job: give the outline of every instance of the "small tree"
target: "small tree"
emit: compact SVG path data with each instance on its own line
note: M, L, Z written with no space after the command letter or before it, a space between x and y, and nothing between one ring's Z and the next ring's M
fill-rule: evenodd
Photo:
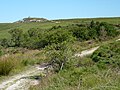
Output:
M71 50L67 43L65 42L63 42L63 43L55 45L56 46L51 47L47 50L50 50L47 52L50 58L50 62L55 72L59 72L60 70L69 68L70 66L70 63L69 62L71 58L72 54ZM68 62L69 64L67 64Z
M102 40L106 40L107 36L107 32L105 27L103 26L101 26L99 32L99 39Z
M15 44L13 45L19 47L21 44L23 36L23 31L20 29L14 29L8 32L10 33L12 38L11 37L11 41Z
M95 26L95 22L92 20L90 24L90 28L94 28Z

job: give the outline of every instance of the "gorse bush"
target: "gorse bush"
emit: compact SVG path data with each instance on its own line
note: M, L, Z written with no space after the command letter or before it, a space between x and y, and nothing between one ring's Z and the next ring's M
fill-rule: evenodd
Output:
M48 58L49 56L49 62L52 66L55 72L59 72L61 70L70 68L71 66L70 61L71 63L71 58L72 54L69 44L65 42L64 42L60 44L55 44L50 46L45 49L47 49L47 53L46 51Z
M91 21L91 22L87 27L87 25L83 27L84 26L81 26L75 25L69 28L68 26L69 31L71 31L72 32L74 37L75 37L80 41L88 40L93 39L102 40L106 40L110 38L115 37L117 35L117 31L114 26L111 25L107 23L103 22L99 23L101 22L97 22Z
M65 41L70 42L75 39L70 32L62 30L56 30L50 31L42 32L41 33L39 29L35 29L33 28L29 30L27 31L29 32L23 33L23 31L19 29L15 29L9 32L11 35L11 41L10 39L11 44L9 46L7 41L6 39L3 39L1 45L4 46L8 45L8 46L20 47L24 47L32 49L37 49L44 48L44 47L52 44L56 44L61 43Z
M78 38L79 41L84 41L89 39L88 33L90 32L86 29L88 28L76 28L72 30L73 36L77 38Z
M13 44L13 46L15 46L19 47L21 44L22 39L23 35L23 31L20 29L14 29L8 32L11 34L11 41Z
M103 64L115 66L120 66L120 42L118 41L119 42L114 42L107 44L106 44L102 46L96 51L95 51L91 57L94 62L98 62L99 64L100 66L100 64L104 66L106 66Z

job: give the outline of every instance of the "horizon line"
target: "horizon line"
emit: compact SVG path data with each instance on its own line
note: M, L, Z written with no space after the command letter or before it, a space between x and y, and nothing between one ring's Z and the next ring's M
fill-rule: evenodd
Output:
M21 20L25 18L29 18L29 17L32 18L44 18L48 20L63 20L76 19L98 19L107 18L105 19L114 18L120 18L120 16L103 16L89 17L75 17L61 18L49 19L45 17L39 17L35 16L37 17L33 16L28 16L28 17L24 17L21 19L14 21L10 21L6 22L8 21L2 22L0 22L1 23L13 23L17 21Z

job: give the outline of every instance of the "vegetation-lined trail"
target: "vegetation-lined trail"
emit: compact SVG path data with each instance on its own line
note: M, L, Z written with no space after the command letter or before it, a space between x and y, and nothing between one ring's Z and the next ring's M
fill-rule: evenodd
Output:
M39 83L39 81L40 77L36 76L38 75L42 72L44 72L44 70L46 67L39 68L41 67L39 66L35 66L26 71L20 74L13 76L8 80L1 83L0 86L0 90L28 90L31 85L35 85ZM79 55L79 53L77 54L74 55L78 57L83 57L89 55L90 55L100 47L98 46L87 50L82 51ZM120 40L120 39L115 40L118 41Z
M99 48L101 46L98 46L87 50L85 50L80 53L75 54L75 56L79 57L83 57L91 54ZM118 42L119 40L120 42L120 39L115 40Z
M32 68L20 74L13 76L8 80L5 81L0 84L0 90L28 90L28 89L31 85L35 85L39 83L38 80L40 77L37 77L38 74L42 73L45 67L41 68L37 67L39 66L33 66L35 67L30 67Z
M28 90L28 89L31 85L35 85L39 83L39 80L35 79L37 75L38 74L44 71L44 68L47 68L45 67L40 68L37 66L38 67L34 67L21 74L13 76L14 77L10 77L12 78L8 80L1 83L0 86L0 90ZM81 52L81 54L77 54L74 56L77 56L84 57L84 56L92 54L93 52L99 48L100 47L97 47L87 50Z

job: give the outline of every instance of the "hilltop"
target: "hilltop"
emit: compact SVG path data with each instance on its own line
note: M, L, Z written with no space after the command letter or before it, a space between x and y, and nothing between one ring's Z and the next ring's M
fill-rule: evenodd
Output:
M68 19L62 19L54 20L50 20L43 18L35 18L27 17L29 18L24 18L20 20L13 23L0 23L0 38L5 38L9 37L8 31L12 29L19 28L24 30L25 31L29 30L31 28L36 28L45 29L52 28L54 26L63 26L78 24L85 24L89 23L93 20L97 22L97 21L100 22L106 22L110 24L112 24L116 26L120 27L120 17L116 17L104 18L84 18Z
M27 17L29 18L24 18L21 20L14 22L17 23L23 23L36 22L41 22L50 21L44 18L39 18L31 17Z

